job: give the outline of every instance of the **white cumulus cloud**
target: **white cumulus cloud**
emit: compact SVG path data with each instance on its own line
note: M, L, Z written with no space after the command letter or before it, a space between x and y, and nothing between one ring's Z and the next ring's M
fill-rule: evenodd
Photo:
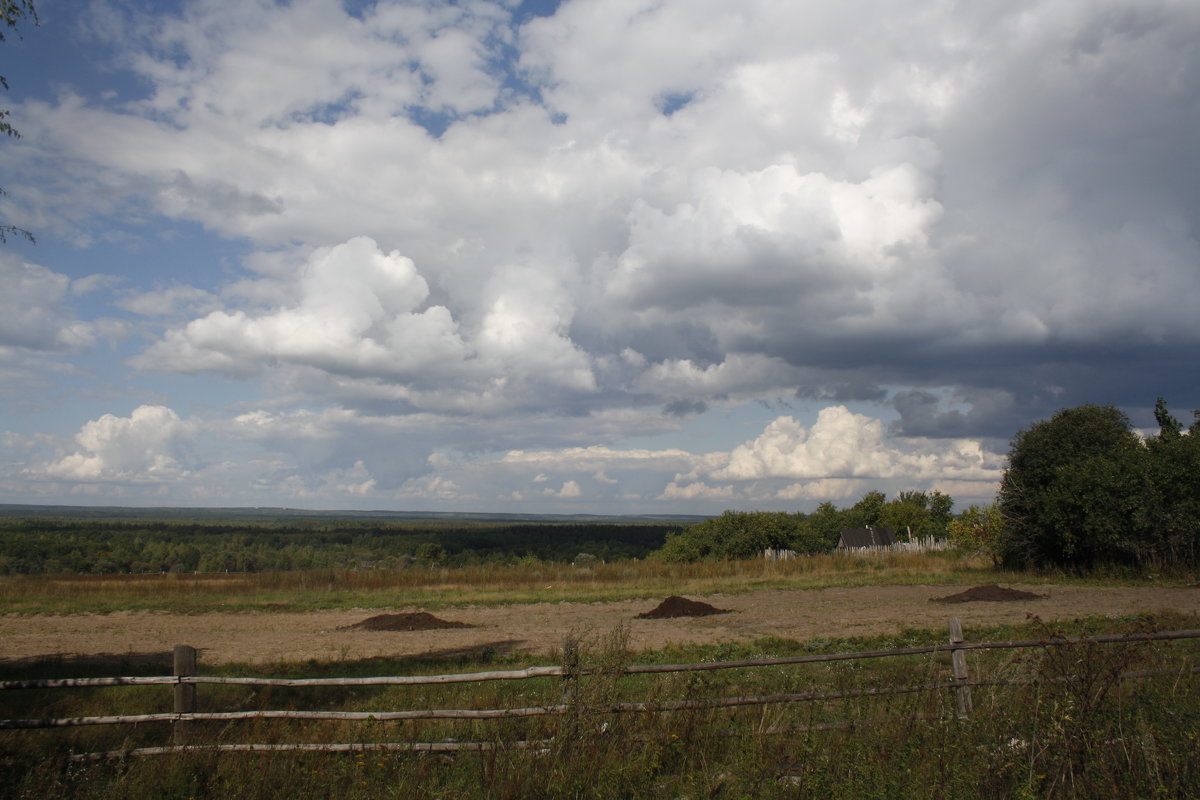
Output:
M81 481L109 480L159 481L179 478L185 471L180 459L180 447L186 445L189 429L172 409L160 406L139 406L127 418L108 414L85 424L74 439L80 449L44 467L44 474L53 477Z
M908 450L886 440L881 420L854 413L842 405L823 408L810 429L789 416L780 417L771 422L758 438L732 449L727 464L710 474L717 480L750 480L762 478L816 479L829 478L868 478L887 479L904 476L918 482L941 476L968 479L999 478L999 460L985 452L979 442L969 440L906 442Z

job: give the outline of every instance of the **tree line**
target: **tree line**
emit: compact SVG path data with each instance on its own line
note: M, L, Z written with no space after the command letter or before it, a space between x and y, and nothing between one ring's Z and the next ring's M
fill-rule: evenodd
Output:
M823 502L811 513L793 512L746 512L727 510L722 515L672 533L655 556L669 562L676 563L712 559L743 559L761 556L765 549L781 549L806 554L830 552L835 548L841 532L847 529L873 527L890 527L903 538L946 538L952 518L953 498L940 492L904 491L889 501L883 492L871 490L852 506L840 510L830 501Z
M260 525L187 521L104 521L84 518L0 517L0 574L56 574L256 572L322 568L365 569L416 566L464 566L486 563L510 563L529 558L551 562L571 562L582 553L593 559L608 561L644 557L663 544L670 524L459 524L406 522L394 525L356 522L288 525L277 521Z
M1161 397L1154 408L1159 432L1143 439L1123 412L1112 406L1085 405L1064 410L1019 432L1011 439L1008 463L994 504L972 505L954 517L951 497L940 493L902 492L889 502L879 491L871 491L850 508L839 509L827 501L811 513L731 511L670 535L656 555L669 562L753 558L770 548L817 554L834 550L841 530L874 526L892 527L903 538L933 536L990 556L994 565L1014 569L1065 569L1084 571L1112 565L1159 569L1195 568L1200 562L1200 410L1188 428L1170 413Z

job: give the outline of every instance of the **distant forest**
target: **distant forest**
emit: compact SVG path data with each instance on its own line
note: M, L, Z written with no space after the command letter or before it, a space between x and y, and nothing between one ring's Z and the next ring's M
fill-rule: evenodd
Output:
M389 569L417 566L457 567L481 564L509 564L531 559L547 562L581 562L655 558L670 562L754 557L770 546L810 553L832 551L842 528L881 524L915 536L945 536L953 499L940 493L902 492L892 501L872 490L853 506L839 510L831 503L822 503L812 514L777 512L726 512L718 517L686 516L611 517L462 514L404 514L381 512L315 512L284 509L122 509L82 507L0 506L0 575L37 574L241 573L314 569Z
M338 516L334 513L257 510L157 510L56 509L54 513L13 506L0 509L0 574L56 574L252 572L329 568L356 569L397 568L411 565L452 567L484 563L512 563L524 559L562 562L642 558L662 546L668 533L703 517L655 520L634 518L511 518L482 515L440 515L402 518L398 515Z

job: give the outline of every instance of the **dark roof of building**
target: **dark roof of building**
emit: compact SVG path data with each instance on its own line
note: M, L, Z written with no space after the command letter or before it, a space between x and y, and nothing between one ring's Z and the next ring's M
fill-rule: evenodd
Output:
M897 543L894 530L889 527L875 527L873 528L847 529L842 531L838 547L853 548L889 546Z

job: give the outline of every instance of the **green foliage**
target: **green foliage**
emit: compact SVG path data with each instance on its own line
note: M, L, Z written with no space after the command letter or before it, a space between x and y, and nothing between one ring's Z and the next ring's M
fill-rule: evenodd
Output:
M670 563L683 563L712 558L719 559L743 559L757 557L767 548L794 549L820 547L819 536L807 525L804 514L781 512L742 512L727 510L721 515L669 535L657 556Z
M838 510L832 502L824 501L808 517L809 526L820 541L827 543L827 549L832 549L836 545L841 531L848 527L845 520L845 513Z
M446 549L436 542L423 542L416 548L415 555L415 559L418 563L426 565L438 565L444 562L446 557Z
M980 552L989 556L995 566L999 566L1001 559L1000 540L1003 530L1003 519L999 507L994 503L988 506L971 505L957 518L948 524L948 539L956 545L970 551Z
M923 525L928 519L928 513L925 507L926 499L923 494L919 494L919 499L899 497L895 500L884 505L878 517L878 525L892 528L900 540L912 536L919 537L927 534Z
M873 527L881 524L880 520L886 502L886 495L879 491L873 490L867 492L857 503L846 511L843 517L843 528L860 528Z
M932 535L938 538L945 538L948 534L948 528L953 518L952 511L954 502L951 496L936 490L930 493L928 510L930 515L929 524Z
M1154 490L1149 511L1153 522L1152 535L1148 543L1151 551L1148 555L1169 564L1200 564L1200 411L1194 412L1194 421L1185 434L1181 424L1166 411L1165 404L1160 397L1155 411L1160 427L1159 435L1147 441L1149 461L1149 478Z
M35 25L39 23L34 5L30 0L1 0L0 5L0 20L3 24L0 28L0 42L5 41L4 27L10 30L15 29L20 21L26 18L31 19Z
M954 500L936 491L928 494L918 491L902 492L890 503L881 491L869 491L852 507L840 511L831 501L822 502L812 514L777 512L742 512L727 510L722 515L670 534L657 556L668 563L687 563L709 559L745 559L759 557L766 549L782 549L804 554L826 553L834 550L842 530L878 525L894 527L902 537L908 530L917 538L930 536L944 538Z
M1200 488L1196 477L1200 459L1200 418L1186 435L1160 399L1155 410L1161 432L1146 443L1138 437L1124 413L1114 407L1087 405L1061 411L1050 420L1038 423L1014 436L998 500L1005 524L1000 549L1004 562L1011 567L1065 567L1082 570L1105 564L1152 565L1197 564L1197 538L1200 534Z

